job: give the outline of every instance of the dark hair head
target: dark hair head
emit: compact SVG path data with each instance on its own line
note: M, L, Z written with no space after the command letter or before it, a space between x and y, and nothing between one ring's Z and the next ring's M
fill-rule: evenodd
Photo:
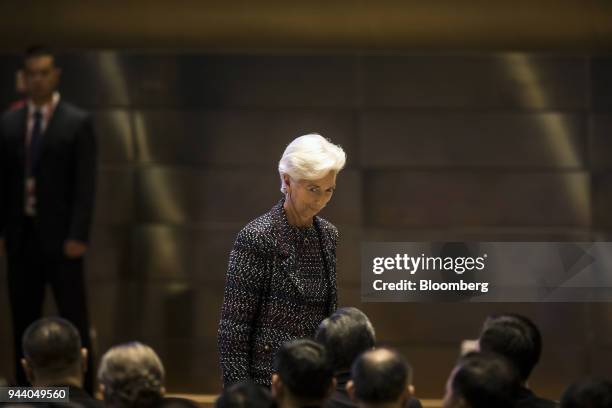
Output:
M523 381L527 380L533 369L539 360L541 352L542 344L540 332L535 325L528 318L518 315L500 315L500 316L488 318L485 322L482 332L479 339L480 350L494 352L502 355L516 365Z
M563 394L561 400L561 408L607 408L612 407L612 382L599 379L584 379L570 385Z
M356 359L352 366L351 375L355 390L355 396L359 401L377 404L397 401L411 381L411 369L407 363L399 353L393 350L386 348L381 348L374 350L365 352Z
M471 408L510 408L514 406L514 402L520 386L520 379L518 373L513 365L503 357L495 353L479 352L473 352L459 359L452 376L450 387L454 398L463 398Z
M315 335L315 340L324 345L326 349L334 371L349 370L353 361L363 352L374 347L376 339L374 329L369 319L363 312L353 307L339 308L335 313L321 322Z
M27 48L24 54L23 60L25 65L26 61L30 59L39 57L48 56L53 58L54 64L57 64L57 60L56 55L52 49L44 45L38 45L34 45Z
M60 373L72 367L80 361L81 351L81 339L78 331L73 324L66 320L58 317L46 317L38 320L32 323L25 331L22 338L22 347L24 355L33 369L40 372L51 373L55 372Z
M297 398L310 401L319 400L325 398L333 379L333 371L330 364L324 347L320 344L311 340L303 339L288 342L282 345L277 353L274 360L274 369L291 394Z
M273 399L270 393L266 388L249 381L244 381L232 385L224 389L222 393L216 401L215 404L215 408L271 408L275 405Z
M491 325L501 322L513 322L523 327L525 333L532 341L534 345L534 366L539 361L542 350L542 337L540 331L534 322L525 316L514 313L503 313L499 314L489 315L485 321L483 329Z

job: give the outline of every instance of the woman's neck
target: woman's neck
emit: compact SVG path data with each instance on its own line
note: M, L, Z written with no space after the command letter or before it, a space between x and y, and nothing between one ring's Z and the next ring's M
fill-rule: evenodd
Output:
M289 198L286 198L283 205L288 222L291 225L299 227L307 227L313 225L313 217L305 217L300 215Z

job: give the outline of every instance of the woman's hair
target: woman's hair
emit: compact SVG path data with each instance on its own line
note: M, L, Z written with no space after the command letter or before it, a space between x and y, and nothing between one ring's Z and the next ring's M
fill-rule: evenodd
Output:
M307 134L297 138L290 143L285 150L279 162L278 170L281 181L281 192L286 193L286 186L282 176L285 174L296 180L313 180L325 177L331 171L338 172L344 167L346 160L346 155L343 149L318 134Z
M118 407L142 407L149 406L161 399L164 379L164 369L161 361L153 349L138 342L132 342L112 347L102 358L98 372L99 382L104 385L104 397L106 404Z

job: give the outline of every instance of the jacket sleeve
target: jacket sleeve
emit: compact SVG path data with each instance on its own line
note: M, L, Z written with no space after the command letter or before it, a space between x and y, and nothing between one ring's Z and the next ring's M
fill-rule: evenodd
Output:
M261 301L269 281L273 260L266 252L261 249L262 244L257 238L254 232L247 227L239 233L230 255L218 334L218 342L220 357L220 364L223 376L223 384L227 385L252 378L251 356L253 348L253 331Z
M88 242L89 238L89 232L92 220L93 209L95 196L97 168L97 149L94 131L91 116L88 115L77 132L76 139L74 179L75 180L73 201L72 206L72 216L68 239L78 240L84 242Z

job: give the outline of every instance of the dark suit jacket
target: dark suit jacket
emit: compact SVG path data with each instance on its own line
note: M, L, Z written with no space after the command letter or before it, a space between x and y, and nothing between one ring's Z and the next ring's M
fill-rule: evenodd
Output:
M39 231L44 250L50 254L62 254L63 244L66 239L74 239L88 243L94 200L97 158L96 145L91 118L87 113L72 105L60 100L52 116L42 137L42 144L39 165L36 173L37 211L36 224ZM7 112L0 118L0 237L5 237L8 254L18 251L23 239L24 219L24 186L26 149L25 144L27 113L27 106L17 110Z
M559 403L554 401L538 397L530 390L522 386L517 398L516 408L555 408L559 407Z
M350 379L350 373L349 371L337 373L336 376L337 384L336 389L323 405L323 408L357 408L357 405L350 398L346 389L346 385ZM404 408L422 408L421 402L417 399L412 397L406 401Z
M297 257L296 250L287 237L282 200L268 212L250 223L240 231L230 255L218 339L221 367L225 385L249 379L259 384L270 386L273 356L284 342L298 338L311 337L315 334L307 331L306 327L312 327L312 320L305 324L305 320L314 315L296 269ZM336 247L338 231L331 223L320 217L314 217L314 225L318 232L329 285L328 315L335 311L337 300L336 277Z
M36 402L27 406L34 406L37 408L104 408L104 402L100 400L95 399L84 390L84 389L70 385L69 387L69 402ZM58 384L48 385L51 387L66 387L66 385Z

